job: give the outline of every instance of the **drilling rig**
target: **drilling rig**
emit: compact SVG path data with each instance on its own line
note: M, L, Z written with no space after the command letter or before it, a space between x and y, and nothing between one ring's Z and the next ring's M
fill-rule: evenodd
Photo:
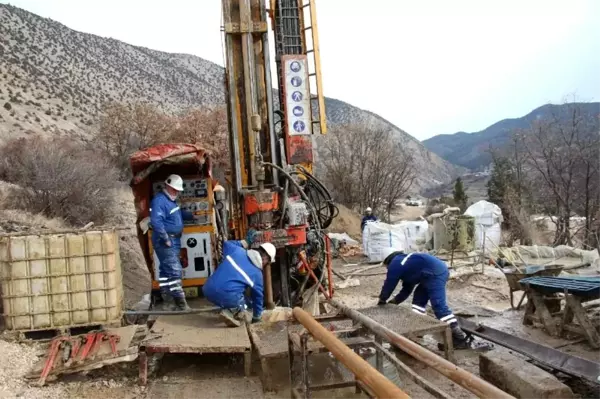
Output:
M227 193L215 193L218 245L227 239L243 239L250 229L256 231L253 245L271 241L278 249L277 262L264 269L266 307L295 305L309 287L315 287L328 298L334 294L331 273L330 241L324 231L336 215L337 210L327 189L313 174L314 160L313 135L327 133L321 70L315 0L222 0L223 28L226 62L225 80L231 167L227 177ZM276 76L274 80L271 72L270 31L273 35Z

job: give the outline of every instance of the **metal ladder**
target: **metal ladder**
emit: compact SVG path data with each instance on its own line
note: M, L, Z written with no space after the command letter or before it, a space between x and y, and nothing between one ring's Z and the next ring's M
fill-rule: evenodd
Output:
M316 17L315 0L308 0L305 5L304 0L271 0L271 9L276 11L274 17L275 24L274 29L275 35L276 60L279 79L279 91L280 107L283 108L284 101L282 97L283 79L281 60L281 56L291 54L306 55L309 65L309 89L311 90L311 109L313 134L316 126L321 134L326 134L327 129L324 98L323 94L320 61L320 55ZM307 49L307 31L311 31L312 47ZM314 78L314 83L310 82L310 78ZM304 24L307 20L309 25ZM316 89L314 94L312 88Z

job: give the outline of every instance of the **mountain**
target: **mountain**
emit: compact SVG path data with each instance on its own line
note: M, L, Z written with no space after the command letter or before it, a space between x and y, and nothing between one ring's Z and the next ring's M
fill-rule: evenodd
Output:
M156 105L166 112L175 113L194 107L224 104L224 70L221 66L192 55L167 53L130 45L111 38L105 38L72 30L61 24L10 5L0 4L0 141L33 133L64 135L75 138L89 138L96 130L96 123L104 105L109 102L146 102ZM415 138L377 115L336 99L326 98L326 109L329 126L351 123L375 121L395 131L407 150L414 155L419 176L417 186L423 188L448 181L463 170L458 168L429 151Z
M447 134L437 135L422 142L427 148L451 163L473 170L482 170L491 163L491 157L487 150L491 147L501 147L508 142L512 131L516 129L524 129L529 127L534 120L549 118L553 115L559 115L566 118L567 108L577 105L583 113L594 119L600 114L600 103L596 102L589 103L574 103L557 105L551 104L544 105L534 110L528 114L520 118L502 120L479 132L471 133L460 132L453 134Z

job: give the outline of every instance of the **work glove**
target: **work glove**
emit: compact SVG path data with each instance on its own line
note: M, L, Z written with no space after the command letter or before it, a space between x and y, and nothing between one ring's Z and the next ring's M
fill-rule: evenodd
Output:
M258 233L254 228L253 230L252 228L248 230L246 238L246 241L249 246L255 241L258 235Z

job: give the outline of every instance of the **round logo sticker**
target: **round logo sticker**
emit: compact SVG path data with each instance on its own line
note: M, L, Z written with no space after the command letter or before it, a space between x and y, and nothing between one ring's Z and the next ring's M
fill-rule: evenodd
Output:
M293 127L296 132L303 132L305 128L305 123L302 121L296 121L295 123L294 121Z
M291 96L292 100L295 102L300 102L303 98L303 97L302 93L298 91L294 91Z
M299 87L302 83L302 79L300 77L296 76L294 76L291 80L291 84L295 87Z
M297 61L293 61L290 65L290 69L294 72L299 72L301 68L301 64Z
M300 106L295 106L292 111L294 115L294 116L299 117L303 115L304 113L304 111L302 107Z

